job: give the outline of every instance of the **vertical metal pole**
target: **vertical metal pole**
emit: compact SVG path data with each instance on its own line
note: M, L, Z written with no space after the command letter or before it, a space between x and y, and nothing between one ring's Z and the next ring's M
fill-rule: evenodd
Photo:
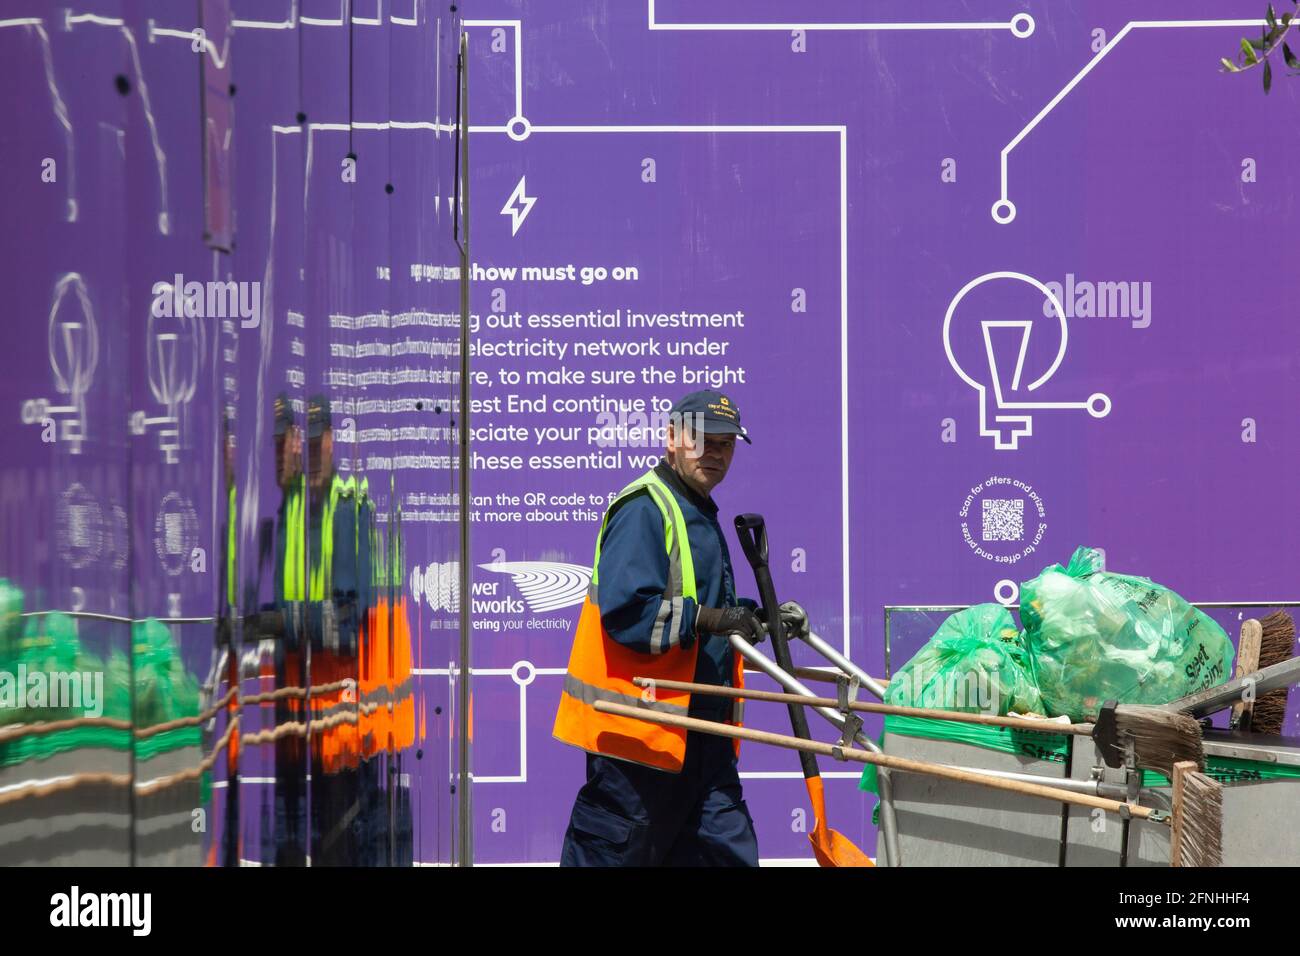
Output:
M896 817L892 794L892 782L889 771L883 767L877 767L877 779L880 802L880 826L885 844L885 861L887 866L901 866L901 856L898 844ZM816 696L796 678L786 672L742 638L734 635L730 639L733 648L751 664L772 678L787 692L809 697ZM843 729L844 719L838 712L828 707L812 708L837 728ZM860 730L855 739L864 748L873 753L884 753L879 745Z
M897 821L892 790L892 779L889 771L884 768L878 768L877 778L880 801L880 825L885 844L888 866L901 866L901 852L898 841ZM811 631L802 639L847 674L858 678L861 684L879 699L884 700L885 687L826 642Z
M457 795L457 863L461 866L473 866L472 778L470 737L471 687L469 597L471 593L469 520L470 484L469 412L470 406L469 351L470 268L469 239L469 127L467 94L468 36L462 32L460 36L458 67L458 160L456 172L459 206L455 214L459 225L461 318L460 326L459 455L460 553L459 557L460 619L460 643L458 657L460 684L457 706L458 742Z

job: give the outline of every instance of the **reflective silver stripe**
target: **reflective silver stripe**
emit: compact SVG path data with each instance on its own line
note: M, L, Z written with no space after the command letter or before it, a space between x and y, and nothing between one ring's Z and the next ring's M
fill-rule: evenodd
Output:
M650 645L650 653L655 654L662 654L665 648L664 633L664 626L672 616L673 607L671 599L663 599L661 603L652 626Z
M664 598L659 608L653 627L650 648L651 654L662 654L665 649L680 646L680 628L683 611L683 599L680 597Z
M667 532L671 540L668 554L670 567L670 577L669 588L665 593L665 598L682 595L682 569L680 555L681 543L678 538L672 502L668 500L664 491L656 485L646 484L646 488L655 499L664 513Z
M652 499L663 515L670 573L661 604L655 618L649 644L650 653L658 655L672 648L680 647L682 619L684 613L682 547L689 547L689 542L681 542L676 518L678 510L670 492L647 475L624 488L616 497L614 503L629 495L644 490ZM598 535L596 557L592 578L587 594L592 603L599 608L598 587L598 570L600 550L600 539L603 535L609 511Z
M680 632L683 609L682 594L682 569L680 551L682 544L679 540L672 504L666 497L665 491L652 483L644 486L663 510L667 533L670 539L668 554L670 569L670 580L664 594L664 598L656 618L651 643L651 654L662 654L666 649L680 646ZM663 637L663 622L668 619L668 637L666 642Z
M672 613L669 629L669 647L677 647L680 643L680 630L683 611L683 599L679 596L671 599Z
M564 685L564 693L585 704L590 705L599 700L668 713L686 716L688 711L687 707L655 700L646 700L639 697L597 687L582 681L571 674L566 674Z

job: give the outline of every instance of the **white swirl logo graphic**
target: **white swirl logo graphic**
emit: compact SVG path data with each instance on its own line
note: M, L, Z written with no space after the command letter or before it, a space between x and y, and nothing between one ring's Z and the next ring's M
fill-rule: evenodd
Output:
M444 563L432 562L422 570L418 565L412 568L409 581L413 599L418 605L422 596L432 610L444 610L451 613L458 613L460 608L459 589L459 562L454 561Z
M479 565L481 569L510 575L533 613L541 613L581 604L589 586L593 570L589 567L566 563L542 561L504 561Z

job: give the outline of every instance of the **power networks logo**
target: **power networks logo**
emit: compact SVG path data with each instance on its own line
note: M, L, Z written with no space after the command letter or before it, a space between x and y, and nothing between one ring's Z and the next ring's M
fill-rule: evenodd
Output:
M582 604L591 582L592 572L591 567L556 561L501 561L478 565L481 569L511 576L532 613L544 613Z

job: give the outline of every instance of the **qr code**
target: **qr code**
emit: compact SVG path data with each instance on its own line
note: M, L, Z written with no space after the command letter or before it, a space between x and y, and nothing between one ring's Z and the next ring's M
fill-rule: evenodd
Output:
M982 503L983 507L983 523L982 536L984 541L1018 541L1024 538L1024 499L984 499Z
M167 554L174 555L180 554L184 551L183 544L183 537L184 527L182 513L168 512L164 517L164 549Z

